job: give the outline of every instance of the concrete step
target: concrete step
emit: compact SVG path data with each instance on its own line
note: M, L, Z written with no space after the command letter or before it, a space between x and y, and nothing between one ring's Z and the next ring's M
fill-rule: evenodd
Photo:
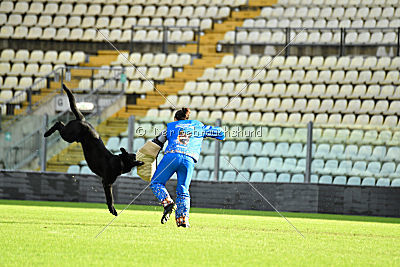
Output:
M204 43L203 45L202 43L199 52L200 54L204 54L215 53L216 51L216 47L214 43L210 44L208 43ZM189 45L180 47L177 49L178 53L196 53L197 51L197 46L193 44L187 44Z
M76 76L81 77L88 77L86 78L92 77L93 71L88 69L71 69L71 76L74 77Z
M46 171L53 172L67 172L68 168L68 166L64 165L58 165L47 163L46 170Z
M67 87L72 88L78 88L79 86L79 80L75 79L71 79L73 80L66 82L68 81L64 81L64 83ZM58 82L51 81L50 84L50 88L53 89L60 89L61 87L61 83L60 81Z
M253 7L262 7L269 6L273 5L277 3L277 0L249 0L248 2L248 6Z
M103 65L110 65L111 62L116 60L118 56L118 54L112 55L114 54L110 55L106 54L108 55L91 56L88 63L84 63L82 64L83 66L94 67L99 67Z
M98 50L98 55L113 55L113 56L117 55L117 56L119 55L118 51L114 50ZM121 53L129 53L129 51L127 50L120 50Z

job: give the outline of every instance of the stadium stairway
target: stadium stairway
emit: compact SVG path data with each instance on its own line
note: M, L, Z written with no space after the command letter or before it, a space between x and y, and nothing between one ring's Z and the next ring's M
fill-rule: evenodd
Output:
M227 53L217 53L217 43L224 38L225 33L243 24L244 19L253 18L259 15L262 7L272 5L276 3L276 0L249 0L249 10L233 11L228 19L219 24L215 23L214 28L206 31L200 38L200 47L199 52L202 58L194 59L193 64L184 67L182 72L176 72L174 77L166 79L164 84L157 85L157 89L165 96L177 94L178 91L182 90L186 81L194 80L202 75L206 67L214 67L221 62L222 57ZM138 99L136 105L128 105L115 114L116 117L127 118L131 115L141 116L145 116L148 110L152 108L156 108L165 102L165 98L158 92L152 92L147 94L145 99ZM178 53L186 53L197 54L197 44L190 44L178 48Z
M205 32L200 38L200 50L201 58L194 59L192 65L184 66L183 72L175 72L175 77L166 79L164 84L157 85L157 89L166 96L171 95L176 95L178 91L182 90L186 81L194 80L202 75L206 67L214 67L221 62L222 57L227 53L217 53L217 43L224 38L225 33L243 24L244 19L253 18L259 15L262 7L271 5L276 3L276 0L249 0L249 10L233 11L228 19L219 24L215 24L214 28ZM156 108L166 102L165 98L156 91L145 94L147 96L143 99L139 98L135 105L128 105L103 122L96 128L102 137L105 144L111 136L118 136L127 129L128 122L127 118L132 115L139 116L145 116L148 110L152 108ZM69 165L76 164L78 165L84 158L80 144L74 143L50 159L47 163L47 171L53 171L66 172ZM117 58L119 52L111 50L98 51L98 56L94 56L90 57L90 61L80 65L87 66L97 66L108 65ZM194 54L198 51L195 43L178 48L178 53L189 53ZM81 72L79 76L84 77L85 73ZM70 83L77 83L73 79Z

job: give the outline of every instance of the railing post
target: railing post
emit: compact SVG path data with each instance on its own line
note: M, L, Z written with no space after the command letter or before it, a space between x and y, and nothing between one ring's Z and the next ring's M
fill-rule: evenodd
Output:
M340 38L340 56L344 56L345 52L345 30L344 28L340 28L340 33L341 31Z
M132 26L131 36L130 45L130 54L134 53L133 52L134 46L134 40L133 42L134 36L134 26Z
M40 157L39 155L40 161L40 168L42 172L46 171L46 167L47 149L47 140L44 136L44 134L46 131L47 126L48 122L48 116L46 113L43 117L43 124L42 128L41 137L42 143L41 141Z
M288 45L290 42L290 34L291 30L290 27L287 27L286 29L285 44L286 49L285 50L285 55L286 57L289 56L290 52L290 46Z
M306 162L305 181L305 183L310 183L312 158L312 140L313 124L311 120L307 125L307 139Z
M28 91L27 97L28 103L28 108L27 112L29 115L32 111L32 88L30 87Z
M397 56L400 56L400 27L398 27L397 32Z
M62 94L63 90L62 85L63 85L64 79L64 68L63 66L61 70L61 74L60 83L61 81L60 91Z
M234 56L238 55L237 54L237 28L239 27L235 27L234 36L234 41L233 48Z
M215 153L214 170L214 181L218 181L219 179L220 154L220 143L218 140L214 140L215 144ZM221 119L217 119L216 121L216 125L217 127L221 127Z
M90 77L91 81L91 91L95 90L94 89L94 71L92 68L91 75L91 79Z
M134 150L133 143L134 136L135 122L135 116L131 115L128 120L128 145L127 149L128 153L133 153L133 148Z
M163 27L163 43L162 47L163 53L167 53L168 47L168 27L164 26Z
M99 95L99 90L97 90L96 93L96 109L97 119L97 123L100 123L101 122L100 115L101 117L101 112L99 102L100 102L99 99L100 98Z

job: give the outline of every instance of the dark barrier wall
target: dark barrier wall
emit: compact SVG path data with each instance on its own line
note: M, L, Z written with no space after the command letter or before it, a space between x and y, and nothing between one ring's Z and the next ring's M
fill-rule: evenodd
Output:
M256 188L274 205L281 211L346 214L400 217L400 188L382 187L367 187L311 184L252 183ZM100 179L91 175L75 175L60 173L20 172L7 171L0 171L0 199L9 199L39 200L85 202L105 202L103 190ZM237 183L193 181L190 189L192 207L219 208L255 210L273 210L265 200L247 183ZM146 187L147 183L138 178L126 177L119 177L114 186L115 203L128 203L134 198ZM154 205L158 203L148 187L133 204ZM171 195L175 195L176 180L171 180L167 185Z

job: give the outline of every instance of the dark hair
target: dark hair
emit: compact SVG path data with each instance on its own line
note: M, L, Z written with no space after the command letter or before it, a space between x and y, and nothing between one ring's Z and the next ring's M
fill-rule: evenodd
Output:
M182 109L177 111L175 114L174 118L178 120L188 120L189 118L190 113L190 109L188 108L182 108Z

